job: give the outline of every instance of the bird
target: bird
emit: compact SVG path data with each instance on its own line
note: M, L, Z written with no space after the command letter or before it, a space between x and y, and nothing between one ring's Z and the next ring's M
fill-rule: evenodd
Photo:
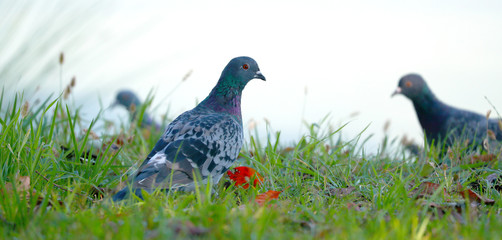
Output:
M455 141L460 141L464 142L468 140L469 145L474 146L482 145L484 140L488 134L489 129L492 133L496 141L502 141L502 133L500 120L496 119L491 119L484 115L451 106L439 100L431 90L424 79L419 74L411 73L400 78L398 86L391 96L399 95L403 95L412 101L414 107L419 121L429 144L434 143L443 143L447 146L452 146Z
M112 107L120 105L126 108L129 113L131 121L137 120L136 119L139 109L141 109L142 103L135 93L130 90L120 90L116 96L115 102L111 105ZM140 127L145 128L149 128L153 125L156 129L160 129L160 125L156 122L153 119L148 113L144 112L142 120Z
M243 131L241 109L241 102L242 92L247 83L253 79L267 80L260 70L256 61L250 57L243 56L232 59L223 70L216 85L205 99L192 109L183 113L177 117L169 124L161 137L133 176L130 184L111 197L115 203L131 196L130 191L142 199L142 190L150 193L156 189L164 191L176 190L183 191L194 191L196 179L206 185L210 177L213 184L217 184L223 175L231 166L237 158L243 144Z

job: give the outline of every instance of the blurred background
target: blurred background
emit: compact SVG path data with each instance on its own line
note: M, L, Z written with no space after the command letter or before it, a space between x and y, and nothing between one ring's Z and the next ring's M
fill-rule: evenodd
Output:
M266 135L266 121L272 131L281 131L281 141L285 143L296 140L307 133L306 123L317 122L327 116L334 128L349 123L342 131L343 138L352 139L365 129L363 138L374 135L365 146L367 152L377 152L384 135L399 138L406 135L418 143L422 142L422 132L410 101L401 96L390 97L402 75L412 72L421 74L438 97L446 103L483 114L492 108L487 99L502 111L502 1L485 1L454 0L440 1L321 1L267 0L247 1L174 1L46 0L0 0L0 85L5 91L4 101L11 101L15 92L22 92L29 101L42 100L52 93L58 95L74 76L76 80L70 99L80 110L83 117L90 120L114 101L116 93L121 89L133 89L143 100L151 91L155 98L149 111L158 122L166 111L171 118L193 107L207 95L216 83L222 70L232 57L246 55L256 59L267 81L250 81L244 92L242 107L245 128L256 126L262 137ZM128 116L124 108L105 109L104 118L126 123ZM58 58L63 51L65 59L61 65ZM382 129L390 121L386 132Z

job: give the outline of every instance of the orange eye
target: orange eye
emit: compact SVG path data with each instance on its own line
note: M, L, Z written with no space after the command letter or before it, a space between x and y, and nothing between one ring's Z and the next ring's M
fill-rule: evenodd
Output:
M407 81L405 84L405 86L409 88L410 87L413 85L410 81Z
M242 68L246 70L249 69L249 65L248 64L244 64L243 66L242 64Z

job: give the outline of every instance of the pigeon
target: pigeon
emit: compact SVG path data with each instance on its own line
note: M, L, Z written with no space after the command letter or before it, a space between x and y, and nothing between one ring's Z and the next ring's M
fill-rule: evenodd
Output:
M116 96L116 99L112 106L121 105L125 107L128 111L130 115L130 120L133 121L135 120L139 109L141 109L142 103L133 91L127 90L120 90ZM153 126L157 129L160 129L160 125L153 120L148 113L145 112L140 126L143 128L148 128Z
M120 201L130 196L130 191L142 199L141 189L150 193L156 189L164 191L176 190L183 191L193 191L195 187L194 179L207 185L209 177L215 185L237 158L243 143L243 131L241 111L241 98L243 89L250 80L255 79L265 80L255 60L249 57L238 57L231 60L222 72L216 85L205 99L194 108L181 114L167 126L166 130L132 178L131 184L120 191L113 196L113 201Z
M423 78L417 74L407 74L400 79L397 88L391 96L401 94L410 99L413 104L420 123L426 136L428 143L444 143L449 147L456 141L463 141L468 140L470 146L481 145L486 137L489 129L493 134L492 136L498 141L502 141L502 131L499 126L499 119L488 119L486 116L469 111L450 106L439 100L433 93Z

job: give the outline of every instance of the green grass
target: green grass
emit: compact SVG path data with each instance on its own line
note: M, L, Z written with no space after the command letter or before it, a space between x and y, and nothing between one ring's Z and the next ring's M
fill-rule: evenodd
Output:
M342 129L332 129L326 119L306 126L306 135L296 143L283 144L279 133L270 132L265 139L252 132L250 141L246 143L235 166L249 166L257 170L265 179L260 187L245 189L232 186L226 176L215 188L215 194L208 186L199 186L194 193L147 194L144 201L115 204L109 201L110 196L126 183L128 177L143 160L162 132L139 128L137 123L122 127L120 133L105 132L98 140L91 132L97 123L107 122L99 115L91 121L80 118L79 109L67 104L62 98L50 97L35 107L28 105L19 94L13 99L4 99L2 93L0 103L0 238L6 239L166 239L170 237L216 239L424 239L428 238L449 239L500 239L502 235L502 199L500 195L501 182L500 178L492 182L486 180L490 174L502 174L497 158L484 162L473 159L473 155L455 147L445 156L433 148L426 148L419 158L406 153L396 139L385 138L380 153L366 155L362 149L367 139L356 138L346 142L339 139ZM283 191L278 198L260 206L254 202L255 196L269 190ZM459 186L465 189L470 189L495 203L488 204L458 195ZM419 187L421 183L435 183L440 186L428 191ZM30 177L29 186L22 176Z

